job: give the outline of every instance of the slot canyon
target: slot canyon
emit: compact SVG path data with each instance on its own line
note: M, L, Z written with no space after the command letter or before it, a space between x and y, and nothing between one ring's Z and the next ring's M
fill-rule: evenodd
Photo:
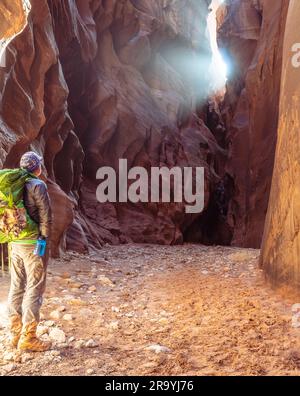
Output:
M245 312L250 323L253 310L257 309L255 320L259 329L273 320L279 322L272 330L272 374L300 374L300 353L290 346L298 344L299 333L286 333L300 330L298 325L287 331L287 314L277 313L278 298L286 309L300 293L300 170L299 159L300 69L292 65L292 46L300 40L300 4L297 0L0 0L0 164L2 169L19 167L20 157L27 151L34 150L44 158L43 177L47 184L53 211L50 254L55 262L50 284L67 277L61 264L76 263L83 273L92 271L98 260L105 269L110 258L118 263L109 275L118 283L122 268L131 275L129 289L134 294L139 286L143 289L138 301L143 305L157 286L168 309L185 300L194 301L200 296L199 309L207 302L214 315L220 315L223 309L228 320L234 319L225 308L235 292L244 305L235 304L233 312ZM97 169L110 166L118 173L119 159L127 159L129 168L138 166L149 170L153 167L205 167L205 209L199 214L186 213L184 203L114 203L97 201ZM251 364L241 363L249 356L243 349L249 340L239 333L241 356L226 355L222 363L202 360L201 351L196 349L194 358L176 357L176 362L160 354L146 367L141 356L139 374L226 374L234 373L262 375L268 374L263 363L256 362L266 356L261 350ZM108 362L104 373L135 374L136 359L128 353L125 341L121 348L125 363L114 370L115 355L107 348ZM181 294L172 300L172 286L157 274L163 266ZM191 333L190 342L218 329L204 323L202 334ZM277 349L275 345L278 339L289 345L283 362ZM199 280L196 265L197 254L207 257ZM136 271L154 280L151 286L133 278ZM173 335L160 341L175 350L177 334ZM193 316L190 311L181 330L187 335ZM216 280L209 278L215 264L224 278ZM113 295L113 299L125 301L126 287ZM246 291L238 282L243 278L254 290ZM152 269L145 265L143 257L154 263ZM209 299L216 289L218 304ZM264 298L270 298L270 307L264 307ZM287 302L279 297L289 290ZM25 367L23 373L32 373L32 367ZM133 257L133 262L126 263L127 254ZM47 372L57 374L44 363ZM103 291L101 297L106 303L108 298ZM178 263L186 263L186 273ZM231 260L239 269L231 269ZM73 370L66 363L66 373ZM219 261L219 255L224 255L224 262ZM84 260L90 261L84 270ZM160 308L153 303L152 310ZM210 281L201 278L206 274Z

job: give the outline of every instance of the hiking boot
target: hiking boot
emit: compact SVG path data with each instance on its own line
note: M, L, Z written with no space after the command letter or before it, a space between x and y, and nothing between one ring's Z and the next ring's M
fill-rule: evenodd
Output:
M22 333L18 344L18 349L22 351L35 352L41 352L49 350L51 347L51 343L49 342L45 342L39 339L36 334L37 326L37 322L33 322L23 327Z
M10 317L10 343L11 347L16 348L17 348L19 340L21 335L22 329L22 319L20 315L14 315Z

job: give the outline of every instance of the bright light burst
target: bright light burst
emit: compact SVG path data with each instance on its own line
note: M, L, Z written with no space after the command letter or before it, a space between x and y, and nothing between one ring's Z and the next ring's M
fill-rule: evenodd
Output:
M5 67L6 65L6 61L5 54L6 48L9 44L16 36L22 32L26 25L27 24L25 24L20 32L16 32L12 37L5 39L0 39L0 67ZM30 0L22 0L24 10L27 19L27 17L31 9L31 5Z
M217 25L216 16L217 10L224 0L212 0L211 7L212 10L208 17L208 33L210 38L212 53L213 54L212 61L210 69L212 76L212 90L218 90L224 88L227 78L229 70L228 71L228 66L222 57L218 47L217 40Z

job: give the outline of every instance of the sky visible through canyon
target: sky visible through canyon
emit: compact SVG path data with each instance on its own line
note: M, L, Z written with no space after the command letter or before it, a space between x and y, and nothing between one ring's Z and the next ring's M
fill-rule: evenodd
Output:
M218 90L223 88L226 82L227 73L228 71L228 67L223 59L218 47L217 40L217 25L216 14L218 9L223 2L224 4L224 0L213 0L210 7L212 10L208 17L208 31L210 38L211 46L213 55L211 67L211 73L213 77L213 89Z

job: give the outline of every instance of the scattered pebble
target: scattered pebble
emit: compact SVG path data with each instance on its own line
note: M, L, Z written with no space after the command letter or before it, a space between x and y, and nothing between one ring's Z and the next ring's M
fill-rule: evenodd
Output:
M17 365L12 363L7 365L6 365L2 367L3 370L5 374L7 374L16 370L17 369Z
M292 306L292 311L293 313L297 313L300 312L300 303L297 303Z
M5 352L4 353L2 357L4 361L14 361L15 357L14 353L12 352L7 351Z
M51 320L47 320L49 321L45 321L44 324L46 327L53 327L55 324L55 322Z
M61 315L59 311L57 310L53 311L50 313L50 318L55 320L59 320L61 317Z
M85 345L85 341L83 340L78 340L76 341L75 341L74 345L74 349L80 349L84 347Z
M99 344L92 339L91 339L87 341L85 345L87 348L95 348L99 346Z
M66 340L66 336L64 332L64 331L58 328L52 328L49 333L49 335L50 339L57 343L64 343Z
M119 328L119 321L113 321L109 323L109 325L108 323L106 327L111 330L118 330Z
M68 321L73 321L74 318L72 314L66 314L63 316L63 320Z
M152 345L146 348L147 350L157 353L157 354L162 353L171 353L171 350L168 348L164 346L157 344L153 344L155 345Z
M104 286L115 287L115 284L107 277L103 275L99 275L97 278L100 283Z

